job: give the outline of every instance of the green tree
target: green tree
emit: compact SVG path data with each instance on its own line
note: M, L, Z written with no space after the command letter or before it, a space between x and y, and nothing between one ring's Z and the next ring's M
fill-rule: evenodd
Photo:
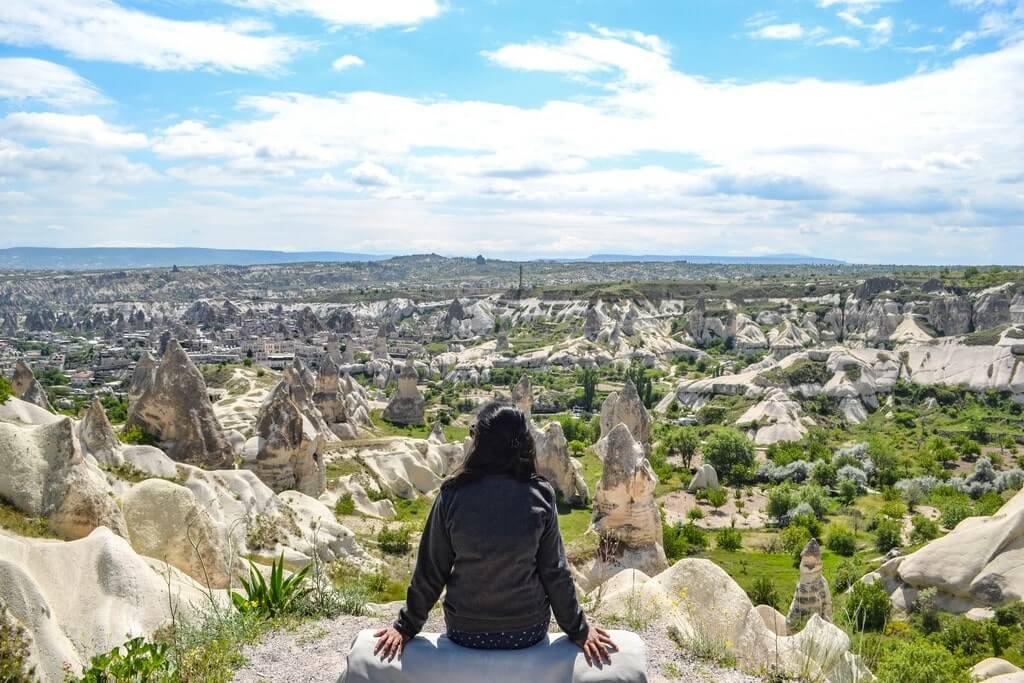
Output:
M634 361L631 365L626 374L626 379L631 380L636 387L638 395L643 403L647 408L651 408L653 403L653 383L646 369L638 362Z
M919 638L909 642L899 642L882 655L876 670L879 683L969 683L972 679L957 658L946 649L923 638Z
M592 411L596 396L596 389L598 378L596 369L592 368L584 368L579 371L579 381L583 390L582 408L588 412Z
M734 473L748 472L754 463L754 445L745 435L733 428L723 428L718 430L707 439L703 451L705 462L711 464L722 478L731 478Z
M674 427L667 429L662 439L665 449L668 454L681 456L685 467L689 468L699 446L699 437L696 429L692 427Z

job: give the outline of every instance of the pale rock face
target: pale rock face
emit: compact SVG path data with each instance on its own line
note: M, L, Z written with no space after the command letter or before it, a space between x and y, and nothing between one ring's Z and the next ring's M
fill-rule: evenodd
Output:
M862 423L867 419L868 415L867 411L863 403L857 397L847 397L841 399L839 409L845 421L849 424L854 425Z
M120 535L126 535L125 519L109 492L103 473L83 456L74 437L71 419L64 418L54 423L24 427L0 421L0 495L19 510L29 515L47 517L51 528L59 536L67 540L82 538L99 526L106 526Z
M599 455L603 455L606 451L606 441L612 430L619 424L624 424L636 440L646 448L650 445L650 427L651 419L649 414L638 395L636 387L631 380L627 380L620 392L614 392L607 397L602 405L600 417L601 438L595 448Z
M173 460L209 467L230 467L233 463L233 452L223 433L207 394L206 386L201 374L176 340L172 338L160 363L153 373L152 382L130 408L127 424L139 427L159 440L167 453Z
M596 341L602 329L602 319L596 308L590 307L587 311L583 329L583 334L586 339L590 341Z
M112 426L98 397L94 397L87 411L78 426L77 432L83 451L100 459L96 456L105 452L115 451L121 448L121 444Z
M329 507L333 509L339 498L345 495L351 495L356 513L364 516L390 520L397 516L393 501L386 499L374 501L370 499L364 484L370 482L362 482L357 475L347 475L336 482L333 488L320 496L319 500Z
M12 382L13 395L22 400L35 405L48 411L52 410L44 389L35 377L30 367L22 361L18 360L16 364Z
M769 347L775 357L780 358L791 353L797 352L814 342L806 331L795 325L792 321L787 319L778 327L770 331L767 338Z
M907 587L918 589L933 587L952 605L959 604L962 612L973 607L993 607L1024 598L1024 492L1019 492L991 517L971 517L964 520L950 533L929 543L919 550L893 563L895 572L889 572L892 579L885 587L894 595Z
M589 491L582 475L582 467L577 460L570 456L567 443L561 425L557 422L550 422L542 429L531 428L536 448L538 473L550 482L555 489L560 492L566 501L572 505L585 504L589 499Z
M340 376L338 365L328 353L321 362L312 399L314 405L319 411L333 434L339 438L348 440L356 438L359 432L359 426L349 416L349 403L346 396L346 389Z
M132 546L139 554L164 561L180 570L204 586L215 588L228 588L230 580L227 549L212 519L189 489L162 479L148 479L135 486L123 496L122 506Z
M389 402L383 413L383 418L393 423L401 425L420 425L424 424L425 401L417 386L418 374L410 361L403 367L399 378L397 390Z
M715 489L720 487L717 473L713 466L705 462L697 471L691 481L687 489L690 494L705 489Z
M325 490L326 478L319 451L321 443L320 435L313 424L304 414L294 399L294 385L283 379L266 399L261 409L256 428L257 436L250 440L243 457L243 467L251 470L274 491L279 493L289 489L296 489L317 497Z
M929 304L928 319L930 324L944 336L953 336L965 334L971 331L972 313L972 304L968 296L944 295L932 300Z
M1003 683L1012 683L1016 681L1024 680L1024 672L1020 668L1001 658L992 657L983 660L972 667L969 672L975 681L999 681Z
M65 681L64 664L77 676L93 656L108 651L133 636L150 636L171 619L170 603L180 610L179 618L188 617L197 606L209 604L209 598L195 582L174 568L136 554L127 541L105 528L97 528L85 538L66 543L18 538L0 534L0 599L32 635L31 651L43 680ZM73 577L75 590L68 590L69 577Z
M148 350L144 350L139 360L136 365L128 391L128 398L130 406L134 404L153 384L157 364Z
M642 448L625 424L618 424L608 435L603 470L594 498L594 512L592 526L601 539L598 558L590 573L592 580L603 579L625 568L636 568L649 575L662 571L667 565L664 552L661 522L654 496L658 480Z
M738 329L736 333L734 346L738 351L750 353L766 349L768 346L768 341L760 326L744 315L737 316L737 323Z
M388 360L390 357L386 335L382 334L379 334L375 337L372 352L372 358L378 360ZM385 328L381 328L381 332L384 332Z
M816 615L827 621L832 622L832 599L828 584L822 574L821 548L815 539L810 539L801 554L799 582L790 607L786 622L788 631L792 632L807 621L812 615Z
M532 385L528 374L524 374L514 387L511 394L512 403L529 419L531 415L533 402Z
M370 416L370 408L368 396L364 387L354 380L351 375L346 373L341 382L346 404L346 411L350 423L359 427L369 427L373 425Z
M852 652L850 638L837 627L813 615L800 633L786 636L784 624L769 624L782 616L771 615L770 621L750 600L743 589L721 568L707 559L684 559L650 579L642 573L624 571L601 587L590 592L590 596L599 606L598 616L623 616L638 602L655 615L655 625L662 628L675 627L683 637L729 643L742 666L756 670L778 668L782 674L830 683L855 683L873 679L871 675Z
M736 422L737 427L756 429L753 439L757 445L769 445L783 441L799 441L807 432L807 427L802 417L800 404L782 390L775 387L767 391L761 401L748 409Z
M975 330L985 330L1010 323L1010 315L1011 299L1013 295L1012 284L1008 283L1003 285L987 289L978 294L974 303L973 318L973 326Z

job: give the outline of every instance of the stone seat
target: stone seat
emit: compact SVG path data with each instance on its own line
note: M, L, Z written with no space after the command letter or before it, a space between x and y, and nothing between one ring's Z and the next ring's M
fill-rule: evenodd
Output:
M382 662L373 653L375 641L372 630L363 630L355 638L347 659L348 667L337 683L488 683L647 683L646 649L643 640L636 634L624 631L611 631L610 635L620 650L611 654L611 664L589 666L582 651L565 636L552 634L535 646L520 650L478 650L457 646L442 634L422 634L408 643L401 657L389 662Z

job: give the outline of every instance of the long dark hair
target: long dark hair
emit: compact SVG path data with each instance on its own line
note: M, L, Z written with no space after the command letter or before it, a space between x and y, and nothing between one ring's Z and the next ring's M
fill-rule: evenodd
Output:
M494 401L487 404L478 412L475 423L471 429L472 443L463 461L442 485L445 489L492 474L510 475L521 481L527 481L537 475L536 452L535 442L530 432L528 420L518 408L508 403Z

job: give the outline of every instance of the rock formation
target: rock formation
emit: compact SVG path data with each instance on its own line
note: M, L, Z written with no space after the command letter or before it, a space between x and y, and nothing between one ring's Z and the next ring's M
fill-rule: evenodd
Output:
M158 440L173 460L214 468L230 467L233 463L233 452L214 413L202 375L177 341L172 338L163 357L153 373L151 382L130 408L127 425L138 427Z
M68 417L43 424L22 426L0 421L0 471L6 476L0 476L0 496L25 514L47 518L51 529L61 538L71 540L84 537L98 526L106 526L120 535L126 535L124 518L114 499L109 495L103 473L84 458L73 435L73 425ZM8 404L19 400L9 399Z
M791 633L797 630L813 615L817 615L826 621L832 622L832 599L828 584L822 573L822 565L821 550L817 540L812 538L806 545L801 554L799 580L786 620L787 630Z
M593 528L600 538L598 557L589 573L591 581L594 585L623 569L636 569L653 576L667 567L663 544L662 526L654 495L658 480L642 448L625 424L618 424L608 435L602 474L594 496Z
M372 358L378 360L388 360L390 357L387 341L386 328L382 326L374 339L374 343L372 353Z
M93 400L78 426L77 434L82 448L84 452L94 456L116 450L122 446L107 416L104 408L98 396L94 396Z
M512 390L511 395L511 402L529 419L532 413L533 398L532 391L532 384L528 374L524 373Z
M131 407L153 384L157 363L149 352L144 350L137 363L128 389L128 400Z
M712 465L704 462L694 475L687 489L690 494L705 489L715 489L720 487L718 476L716 471Z
M550 422L542 429L531 428L536 448L538 473L549 481L570 505L583 505L589 500L590 494L582 475L582 467L578 461L570 456L567 443L561 425L557 422Z
M649 449L651 421L650 415L640 399L635 385L631 380L627 380L620 392L613 392L605 400L601 407L600 420L601 438L595 446L595 451L603 457L606 450L606 442L609 434L618 424L624 424L630 431L634 439L640 443L645 449Z
M123 497L122 506L131 544L139 554L165 561L196 580L201 585L213 588L227 588L230 580L227 551L211 517L188 488L162 479L147 479L130 489Z
M296 329L299 335L307 338L322 330L323 326L319 319L309 306L305 306L296 316Z
M400 425L420 425L424 424L425 401L417 386L418 374L410 356L403 368L399 376L397 389L383 412L383 418L388 421Z
M13 395L22 400L33 404L52 412L45 390L35 377L31 368L20 359L16 364L12 382Z
M595 307L591 306L587 311L583 329L583 336L590 341L596 341L601 331L602 323L600 315Z
M294 489L314 497L319 496L326 488L326 476L320 455L321 436L313 422L304 414L298 402L305 398L300 394L300 383L282 380L268 396L261 408L256 427L256 436L247 442L241 466L252 471L275 492Z
M753 440L759 445L769 445L782 441L799 441L808 431L801 414L801 405L780 388L770 388L760 402L750 407L735 423L738 427L750 430Z
M328 353L322 358L316 380L312 401L333 433L340 438L347 439L354 439L358 434L357 427L349 422L347 405L337 363Z

